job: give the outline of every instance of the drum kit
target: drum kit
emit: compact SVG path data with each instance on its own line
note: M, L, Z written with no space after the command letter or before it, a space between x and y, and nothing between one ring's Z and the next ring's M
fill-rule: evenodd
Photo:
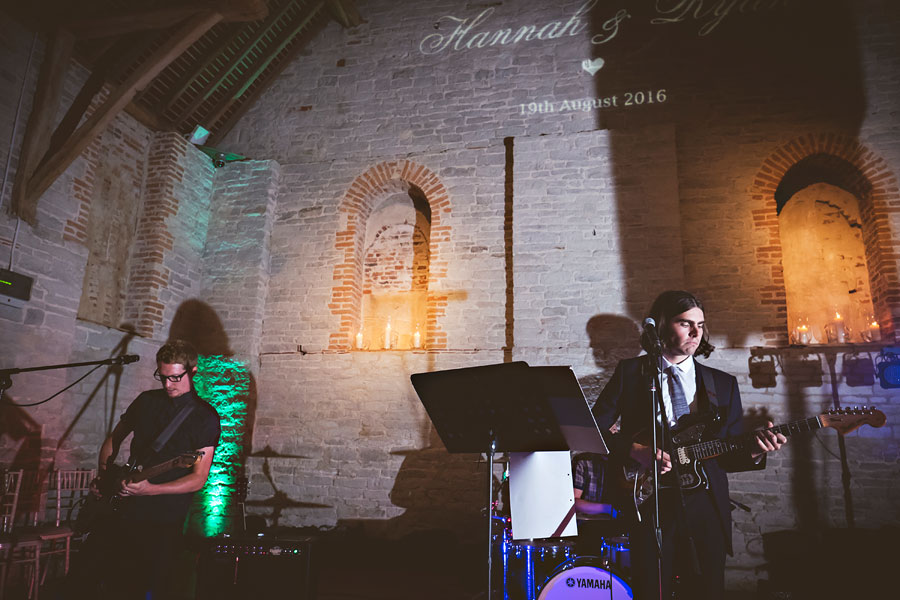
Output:
M629 582L631 565L628 535L604 536L599 546L579 551L577 538L553 538L538 540L512 540L508 517L495 516L493 592L495 597L504 600L570 600L606 598L613 600L629 600L634 597Z

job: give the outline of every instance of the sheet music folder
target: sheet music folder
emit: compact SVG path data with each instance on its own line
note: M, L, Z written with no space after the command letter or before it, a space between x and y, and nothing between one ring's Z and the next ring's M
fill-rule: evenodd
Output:
M574 374L569 367L531 367L524 361L414 374L411 380L437 432L448 451L454 453L480 453L489 451L492 439L496 438L496 452L524 452L569 450L607 454L607 449Z

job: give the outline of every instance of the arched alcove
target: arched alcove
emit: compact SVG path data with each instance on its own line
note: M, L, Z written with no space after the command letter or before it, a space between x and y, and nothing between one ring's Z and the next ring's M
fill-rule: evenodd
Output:
M863 244L858 199L848 191L829 183L818 182L798 190L780 207L778 220L783 252L783 264L788 320L792 341L799 344L864 342L880 339L880 331L875 323L870 287L865 245Z
M823 197L821 206L824 212L831 211L833 218L844 220L854 234L857 230L864 249L864 265L874 318L878 322L881 336L894 336L900 316L900 273L897 262L892 257L900 253L900 240L890 232L897 226L891 219L891 204L900 201L897 180L884 161L863 146L855 139L833 134L809 134L796 139L776 149L763 163L750 189L751 198L757 206L753 211L755 229L767 236L767 242L756 249L757 263L771 268L771 283L760 289L761 303L773 307L773 325L765 327L765 334L771 345L785 345L789 339L789 314L780 217L782 210L796 195L813 186L822 185L828 199ZM858 209L858 216L852 217L844 210L854 205L840 190L852 197ZM846 291L847 298L857 293L851 285ZM827 207L832 199L837 206ZM822 214L823 221L831 218ZM859 304L855 300L846 305Z
M407 349L423 347L427 309L428 275L430 256L429 244L431 225L431 211L423 192L418 187L396 181L397 191L386 195L373 210L367 221L363 256L363 280L360 328L354 338L354 347L358 349Z
M378 163L355 179L342 200L340 207L344 227L336 235L336 248L342 251L343 259L335 268L330 310L339 318L338 330L330 335L329 350L365 349L369 350L426 348L434 350L446 348L446 335L440 326L448 300L439 286L446 273L447 246L450 239L450 228L445 223L451 209L447 191L436 175L421 165L405 160ZM415 335L418 327L418 344Z

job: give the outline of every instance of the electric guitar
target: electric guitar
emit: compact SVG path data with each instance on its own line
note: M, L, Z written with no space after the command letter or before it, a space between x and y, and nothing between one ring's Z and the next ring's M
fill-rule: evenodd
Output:
M708 486L708 479L701 462L732 452L756 448L756 432L749 432L735 438L701 441L704 431L720 421L720 416L712 413L684 415L672 429L673 452L669 453L673 463L677 462L682 490L689 490ZM880 427L887 421L884 413L872 407L859 408L833 409L817 416L771 427L766 430L789 437L794 434L808 432L827 427L835 429L843 436L865 425ZM623 468L626 482L632 488L635 510L639 509L640 505L653 495L653 468L644 469L642 465L635 461ZM675 468L660 477L659 489L676 487Z
M140 465L128 463L124 465L112 465L102 472L96 487L99 492L100 496L96 496L92 493L86 496L76 518L73 529L77 532L84 533L91 531L96 527L97 523L111 515L117 508L118 502L121 498L119 493L122 482L137 482L149 479L179 468L189 468L198 462L205 452L199 451L183 453L169 460L149 468L144 468Z

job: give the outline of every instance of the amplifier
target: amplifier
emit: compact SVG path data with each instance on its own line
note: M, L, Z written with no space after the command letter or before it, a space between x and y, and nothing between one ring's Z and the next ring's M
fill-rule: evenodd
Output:
M198 570L197 585L197 600L244 599L254 597L305 600L316 600L316 581L313 557L314 537L285 537L260 535L262 536L218 537L209 539L207 548L201 554Z

